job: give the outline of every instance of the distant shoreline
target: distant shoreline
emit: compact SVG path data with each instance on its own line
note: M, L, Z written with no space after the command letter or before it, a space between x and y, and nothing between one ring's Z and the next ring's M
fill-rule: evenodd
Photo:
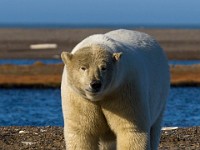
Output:
M98 28L86 29L77 29L79 28L67 29L63 28L59 29L51 29L47 28L43 29L42 28L38 29L32 28L27 29L15 28L0 28L0 59L60 59L60 55L62 51L70 51L82 40L88 36L94 34L105 33L111 30L107 28L102 29ZM60 87L61 77L63 66L62 64L55 66L57 64L47 65L40 63L31 66L0 65L0 87L8 88L15 87L27 87L56 88ZM195 29L191 30L187 29L133 29L147 33L155 37L162 47L167 55L169 60L200 60L200 29ZM171 86L200 86L200 65L192 65L180 67L179 65L171 65ZM43 45L51 45L51 49L45 49ZM31 49L31 45L37 45L37 49ZM38 44L41 46L43 44L42 48L38 48Z
M36 58L43 59L56 59L60 58L61 51L71 51L75 45L88 36L94 34L105 33L114 29L110 28L82 28L84 29L76 28L42 28L0 28L0 59L32 59ZM200 29L160 29L152 28L154 29L132 28L135 30L141 31L149 34L156 38L166 53L169 59L184 60L200 59ZM31 44L43 44L41 43L56 44L58 48L52 49L45 49L31 50L30 47Z
M159 24L123 24L125 23L117 24L108 24L104 23L100 24L101 23L94 24L96 23L91 24L81 23L83 24L62 23L64 24L58 23L46 23L41 24L37 23L11 23L13 24L5 23L1 23L0 26L0 28L4 28L6 29L10 28L29 29L38 29L40 28L45 29L49 28L50 29L56 29L60 28L65 29L99 29L97 28L106 29L115 29L119 28L134 29L173 29L179 29L183 30L188 29L200 29L200 25L198 24Z
M31 65L10 65L12 64L4 65L0 65L0 88L60 88L61 82L61 78L64 65L62 64L44 64L41 62L36 62L35 64ZM200 64L196 64L198 65L170 65L171 82L171 86L200 86Z

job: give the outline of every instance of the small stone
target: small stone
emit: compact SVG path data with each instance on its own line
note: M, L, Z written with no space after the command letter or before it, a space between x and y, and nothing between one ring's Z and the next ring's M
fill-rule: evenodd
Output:
M174 130L179 128L177 127L163 127L162 130L163 131Z
M31 142L23 141L20 143L27 145L31 145L37 143L35 142Z
M40 132L46 132L48 130L40 129Z
M30 132L21 130L20 132L19 130L19 134L25 134Z

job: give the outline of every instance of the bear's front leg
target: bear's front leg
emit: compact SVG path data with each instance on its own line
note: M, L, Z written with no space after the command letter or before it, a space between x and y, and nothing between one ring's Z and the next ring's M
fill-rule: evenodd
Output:
M139 115L135 110L130 108L131 104L122 102L125 105L116 105L121 103L116 100L118 99L115 99L115 101L109 105L107 103L103 103L103 112L111 129L115 134L117 139L117 150L150 150L150 132L148 118L141 112ZM145 109L140 109L143 110Z
M118 133L117 134L117 149L120 150L150 150L150 145L148 139L148 134L146 133L139 133L132 131L130 131L125 129L125 130Z
M73 98L77 98L73 100L71 95L71 99L67 99L67 103L65 104L66 101L63 101L64 106L67 106L63 107L64 121L64 133L66 145L66 149L69 150L97 150L98 148L99 136L103 134L108 130L108 125L107 127L106 121L100 108L96 103L93 103L87 100L83 99L73 96Z
M98 138L91 135L91 134L79 131L69 129L72 131L67 131L67 129L65 129L65 130L67 134L65 134L66 149L69 150L97 150L98 148Z

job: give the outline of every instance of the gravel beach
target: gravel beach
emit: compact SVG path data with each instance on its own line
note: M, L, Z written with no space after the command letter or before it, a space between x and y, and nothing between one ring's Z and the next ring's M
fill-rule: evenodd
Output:
M0 149L3 150L64 150L65 148L63 133L63 127L0 127ZM200 127L193 127L189 128L180 128L172 130L168 130L162 131L162 135L159 150L196 150L200 149Z

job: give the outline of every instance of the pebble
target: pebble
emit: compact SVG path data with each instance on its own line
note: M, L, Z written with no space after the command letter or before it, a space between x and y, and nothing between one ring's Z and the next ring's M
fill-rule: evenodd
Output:
M20 132L19 130L19 134L25 134L30 132L21 130Z
M177 127L163 127L162 130L163 131L174 130L179 128Z
M42 129L40 129L40 132L46 132L46 130Z
M23 141L20 143L27 145L37 144L35 143L37 142L31 142Z

